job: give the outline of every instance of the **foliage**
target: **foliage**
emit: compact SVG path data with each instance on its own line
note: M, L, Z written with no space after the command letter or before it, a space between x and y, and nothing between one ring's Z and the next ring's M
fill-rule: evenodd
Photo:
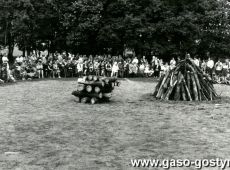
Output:
M47 49L51 52L60 51L71 51L75 53L94 54L112 53L117 55L122 53L126 47L133 48L138 55L151 55L155 54L167 59L173 56L178 56L183 57L186 52L196 55L198 55L203 59L209 50L213 56L222 57L230 54L229 46L230 42L229 31L229 11L230 7L227 0L160 0L73 0L20 0L16 1L10 0L0 0L0 5L2 8L0 15L0 45L8 46L10 50L16 43L22 50L27 51Z

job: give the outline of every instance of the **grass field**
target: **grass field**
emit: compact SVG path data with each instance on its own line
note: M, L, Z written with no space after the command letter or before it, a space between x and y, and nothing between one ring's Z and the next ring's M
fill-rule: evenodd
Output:
M113 98L110 103L96 105L88 105L80 104L75 102L75 97L71 96L71 92L76 89L76 80L72 79L65 80L50 80L42 81L22 82L12 85L4 86L0 87L0 169L31 170L131 170L140 168L132 168L130 164L130 159L142 159L147 158L158 159L165 159L169 158L178 159L210 159L215 158L230 159L230 97L230 86L216 85L216 91L224 97L220 101L199 103L191 102L165 102L155 101L150 95L157 83L149 79L127 79L121 80L121 87L115 89Z

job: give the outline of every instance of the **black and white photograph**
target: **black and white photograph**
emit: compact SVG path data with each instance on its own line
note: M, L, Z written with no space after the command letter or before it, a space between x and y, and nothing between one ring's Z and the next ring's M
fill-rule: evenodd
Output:
M230 0L224 0L0 0L0 170L230 170Z

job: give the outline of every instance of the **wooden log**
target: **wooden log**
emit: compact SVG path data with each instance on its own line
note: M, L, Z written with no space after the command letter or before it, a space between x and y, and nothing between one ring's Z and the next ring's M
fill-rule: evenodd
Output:
M197 101L199 100L197 87L194 75L191 75L192 84L193 98L196 102Z
M181 88L182 98L183 101L187 101L185 88L184 85L183 81L181 84Z
M101 88L97 86L94 88L94 90L96 93L100 93L101 92Z
M98 81L99 79L99 77L97 76L93 76L93 81Z
M90 76L87 76L87 81L92 81L93 80L93 76L92 75L88 75Z
M111 82L113 82L113 83L117 81L117 78L115 77L106 77L101 79L107 84Z
M79 81L78 84L90 85L95 87L96 86L103 87L106 85L104 84L106 83L102 82L97 81L99 82L89 81Z
M75 101L79 103L81 103L81 98L80 97L76 97Z
M190 91L191 93L191 75L189 71L187 71L187 77L186 75L187 80L186 78L187 81L186 81L189 93Z
M90 100L90 98L88 97L84 97L81 99L81 103L88 103Z
M93 93L81 92L75 91L71 93L73 94L71 95L75 95L74 96L82 98L85 97L93 98L94 97L99 99L103 98L103 94L102 93L96 94L98 93Z
M160 98L162 94L164 89L163 90L163 86L169 75L169 71L168 73L166 73L165 77L164 77L159 89L157 93L156 98Z
M156 87L155 88L153 95L155 98L157 94L161 85L164 78L164 76L162 76L159 81Z
M77 86L77 90L80 91L84 91L85 89L85 85L83 84L78 84Z
M165 97L165 93L166 93L169 86L170 86L171 76L169 76L165 82L162 88L163 90L162 89L162 93L160 97L162 99L166 98Z
M174 100L176 101L180 100L181 94L181 83L183 76L182 78L182 74L183 73L179 72L178 77L178 81L176 86L176 90L174 96Z
M170 86L165 94L164 100L169 100L170 96L171 95L173 90L177 83L177 80L175 80L175 82Z
M86 87L86 91L89 93L90 93L94 90L93 89L91 85L87 85Z
M91 101L90 100L91 104L96 104L98 101L98 99L94 97L90 99L92 100Z
M122 82L116 81L115 84L115 86L120 87L121 83Z
M112 97L112 93L103 93L103 97L107 98L111 98Z
M186 93L188 97L188 100L191 101L192 101L191 93L190 92L184 80L183 84L185 88Z

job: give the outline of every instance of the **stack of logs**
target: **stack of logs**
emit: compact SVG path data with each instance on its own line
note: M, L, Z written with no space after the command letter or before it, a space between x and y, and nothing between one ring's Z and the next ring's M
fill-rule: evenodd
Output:
M109 101L112 96L112 91L113 91L115 86L119 86L120 84L120 82L114 77L109 78L107 77L101 77L89 75L90 76L86 76L78 80L77 90L72 92L72 96L73 95L78 98L78 102L84 103L88 103L95 104L95 103Z
M156 99L167 100L171 100L180 101L178 100L187 101L211 101L216 99L219 98L219 97L215 91L211 78L207 75L197 66L195 64L192 59L188 58L186 58L186 59L179 62L176 67L165 74L165 76L162 76L157 86L156 87L154 94L153 94Z

